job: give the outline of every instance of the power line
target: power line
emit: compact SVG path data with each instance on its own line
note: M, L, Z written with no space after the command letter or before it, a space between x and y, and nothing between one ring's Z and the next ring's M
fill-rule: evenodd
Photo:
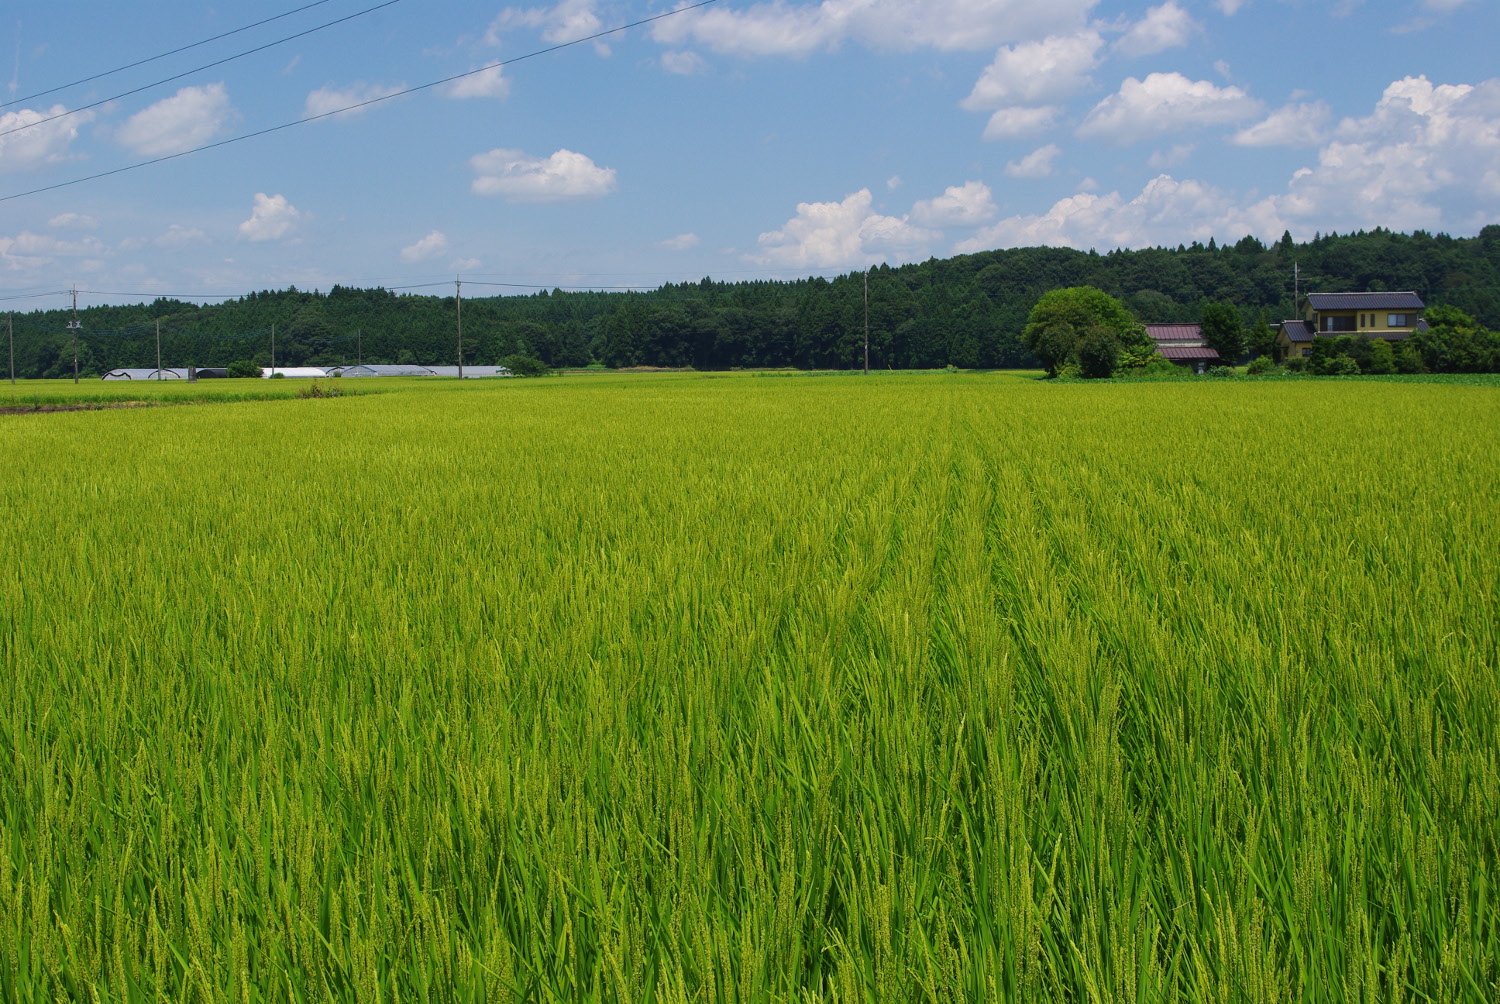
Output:
M386 0L381 4L264 44L145 85L22 125L0 132L1 138L84 112L118 100L236 60L394 5L402 0Z
M60 85L20 98L0 102L0 109L23 103L131 69L259 27L327 3L332 0L315 0L315 2L203 40L186 45L69 83Z
M510 60L501 60L476 69L359 102L347 106L167 155L28 191L0 197L1 203L96 180L237 143L370 106L396 98L431 89L460 79L548 54L713 4L719 0L701 0L689 5L525 54Z

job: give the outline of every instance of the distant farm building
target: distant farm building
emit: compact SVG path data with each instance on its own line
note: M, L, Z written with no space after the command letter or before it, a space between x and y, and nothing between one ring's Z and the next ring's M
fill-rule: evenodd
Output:
M318 367L291 367L279 368L265 368L262 372L262 378L268 378L277 375L287 378L322 378L328 376L328 371Z
M338 375L342 377L414 376L430 376L435 374L431 368L412 364L363 364L354 366L338 367L331 371L329 375Z
M1426 306L1414 291L1398 292L1336 293L1312 293L1303 298L1302 317L1283 321L1278 327L1276 345L1282 358L1309 356L1313 339L1320 337L1335 338L1345 334L1399 342L1428 327L1421 315Z
M1216 351L1207 345L1198 324L1175 323L1171 324L1145 324L1147 332L1156 344L1157 350L1165 359L1177 365L1192 369L1197 373L1204 373L1208 367L1226 365Z
M462 369L463 378L468 379L494 377L508 377L513 374L507 367L495 365L465 365ZM460 377L459 366L434 366L429 368L433 375L445 377Z
M101 379L106 380L186 380L188 375L186 369L150 368L117 368L109 371L102 375Z

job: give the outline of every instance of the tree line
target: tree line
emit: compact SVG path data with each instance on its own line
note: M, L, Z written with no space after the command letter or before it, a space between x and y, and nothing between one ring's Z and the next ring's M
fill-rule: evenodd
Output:
M1265 351L1263 333L1276 321L1294 316L1294 265L1301 291L1416 290L1428 304L1460 309L1478 328L1500 328L1500 226L1491 225L1472 238L1378 229L1296 242L1287 234L1269 246L1248 235L1233 245L1193 244L1104 253L1063 248L1028 248L992 251L822 278L774 281L680 283L640 292L543 290L531 295L463 299L464 363L485 364L516 357L534 358L551 367L590 366L855 368L863 364L867 315L871 365L879 368L992 367L1035 366L1040 361L1025 337L1026 321L1044 293L1067 287L1091 286L1115 297L1141 322L1200 322L1212 304L1227 305L1249 334L1250 351ZM273 324L277 365L330 365L355 362L449 364L457 361L455 298L336 286L327 291L267 290L208 306L166 298L135 305L93 307L80 311L79 366L90 375L118 367L155 365L158 324L164 366L224 366L241 360L269 366ZM56 377L72 375L73 351L68 309L15 315L17 376Z

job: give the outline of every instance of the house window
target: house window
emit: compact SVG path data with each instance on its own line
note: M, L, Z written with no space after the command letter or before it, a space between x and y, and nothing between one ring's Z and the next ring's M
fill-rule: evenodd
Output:
M1307 347L1303 347L1301 350L1301 356L1306 357L1310 356L1310 349Z
M1387 326L1394 328L1402 328L1410 326L1410 315L1392 313L1387 315Z
M1324 315L1321 319L1321 331L1326 333L1345 332L1354 332L1355 328L1355 318L1344 316L1334 316Z

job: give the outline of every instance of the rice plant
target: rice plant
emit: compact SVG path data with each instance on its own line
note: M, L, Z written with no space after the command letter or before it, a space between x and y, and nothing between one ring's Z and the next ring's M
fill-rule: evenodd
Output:
M1500 610L1500 398L1492 387L1359 382L1050 385L978 375L764 380L671 375L414 386L376 395L0 418L0 999L235 1001L1475 1001L1500 999Z

